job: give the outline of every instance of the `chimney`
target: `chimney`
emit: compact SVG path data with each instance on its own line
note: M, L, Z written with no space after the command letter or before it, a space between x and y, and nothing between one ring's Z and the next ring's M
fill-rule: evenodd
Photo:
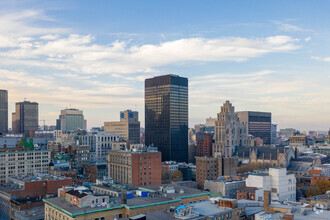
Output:
M264 190L264 210L265 212L269 212L269 206L271 203L271 194L269 190Z
M121 190L121 203L122 205L127 204L127 191L125 190Z

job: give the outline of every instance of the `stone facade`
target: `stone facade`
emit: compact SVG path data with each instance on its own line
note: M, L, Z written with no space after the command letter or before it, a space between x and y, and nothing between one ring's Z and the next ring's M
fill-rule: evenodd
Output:
M213 145L213 156L219 155L226 156L232 156L235 150L235 146L243 146L247 144L246 126L241 123L240 122L238 117L234 110L234 108L230 102L226 101L221 108L221 112L217 114L217 120L215 124L215 134L214 139L215 141Z

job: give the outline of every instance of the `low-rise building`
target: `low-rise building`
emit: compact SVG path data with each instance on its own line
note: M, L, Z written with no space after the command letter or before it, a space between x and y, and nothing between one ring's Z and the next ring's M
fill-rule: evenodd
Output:
M122 190L125 190L127 193L127 195L131 195L135 194L135 191L138 190L138 187L131 185L113 184L104 184L100 185L92 185L91 188L94 194L99 195L108 195L114 197L120 197L121 195Z
M74 194L74 195L66 193L65 197L52 198L43 200L45 203L45 220L54 219L97 219L101 220L110 219L116 219L127 218L138 215L167 209L173 206L177 207L184 204L194 203L207 200L210 193L203 191L174 184L168 184L170 185L147 186L139 189L139 190L148 192L149 197L142 194L130 199L125 198L125 193L121 194L123 195L122 199L117 197L110 197L108 196L100 199L95 195L90 195L86 193Z
M47 174L49 170L49 166L51 153L47 150L43 151L32 151L21 149L14 148L16 149L3 149L0 153L0 184L4 184L8 181L9 177L16 176L29 176L33 175L37 171L41 173Z
M37 176L32 176L28 177L26 176L10 177L6 185L0 186L0 215L8 218L12 218L15 212L29 209L34 207L43 206L41 199L47 195L54 196L52 195L57 195L57 190L64 185L72 185L72 178L60 177L52 175L46 175L40 174Z
M90 160L90 151L91 147L88 145L77 145L71 146L71 144L68 148L68 153L71 157L72 159L70 162L71 168L75 169L79 172L77 173L82 173L83 167L89 165L90 165L91 161Z
M256 187L243 187L245 188L238 189L237 192L237 199L239 200L243 199L248 200L256 200L257 196L256 198L256 191L258 191L258 188Z
M201 220L218 219L222 220L226 219L246 219L246 204L239 204L236 200L224 199L220 199L218 200L209 200L197 202L192 204L182 205L168 209L147 213L143 215L135 216L135 218L132 217L131 219L164 219L175 220L179 219L196 220Z
M140 146L131 146L131 150L117 151L110 151L108 157L108 177L110 177L116 182L124 184L128 184L138 186L157 185L161 184L161 153L155 148Z
M237 191L245 187L245 180L239 179L229 178L221 177L216 180L205 180L204 186L204 190L208 190L212 193L221 193L222 196L226 198L236 199L237 195Z
M109 152L112 148L112 143L119 141L120 135L118 134L108 134L107 132L103 131L97 131L99 132L94 132L88 133L84 135L80 135L78 136L79 144L82 145L87 145L91 147L91 161L105 161L107 160L108 150Z
M307 136L303 135L293 135L295 136L290 136L290 145L298 145L307 146Z
M269 174L250 174L246 180L246 187L254 187L261 188L265 190L271 190L271 199L281 201L287 200L292 201L296 201L296 177L292 174L287 174L286 168L269 168ZM258 201L260 200L258 197Z
M205 180L216 180L218 177L223 176L236 176L237 174L237 159L233 157L196 157L196 181L199 188L203 189Z

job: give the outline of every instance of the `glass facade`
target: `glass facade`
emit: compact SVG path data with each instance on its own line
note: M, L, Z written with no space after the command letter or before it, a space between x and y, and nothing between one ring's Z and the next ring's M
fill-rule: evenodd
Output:
M56 124L57 130L68 131L74 131L77 129L81 129L85 130L86 128L86 121L84 118L83 112L81 110L77 109L66 109L61 111L61 115L59 115L59 119L57 119Z
M6 90L0 90L0 133L7 133L8 131L8 91Z
M264 144L271 144L271 113L267 112L242 111L244 112L239 112L237 113L240 121L245 124L247 125L247 130L248 134L255 136L253 137L258 137L262 139Z
M147 79L145 82L145 142L147 146L152 144L162 152L162 160L165 161L173 160L179 162L187 162L188 158L188 80L189 79L173 75L166 75Z
M38 130L38 103L34 102L25 101L23 102L16 103L16 111L13 115L13 132L16 133L24 133L25 137L30 137L30 131L34 131Z

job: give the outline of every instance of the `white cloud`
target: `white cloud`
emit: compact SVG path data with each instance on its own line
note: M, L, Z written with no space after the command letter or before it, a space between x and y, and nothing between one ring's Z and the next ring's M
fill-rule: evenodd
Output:
M330 62L330 57L322 57L312 56L311 58L315 60L327 62Z
M273 36L266 38L253 39L232 37L214 39L196 38L192 38L170 41L159 44L132 45L125 41L116 41L106 45L95 44L95 38L91 35L85 35L71 34L66 37L57 37L52 40L48 37L43 36L42 41L29 39L25 39L24 44L17 42L12 43L16 47L0 53L0 56L7 58L12 57L17 65L17 58L24 60L21 64L41 66L39 65L46 65L53 68L70 70L81 73L91 74L156 72L158 67L164 66L170 64L194 61L207 62L216 62L227 61L242 62L254 57L258 57L270 53L287 52L295 50L300 47L296 44L296 40L288 36Z
M279 29L283 31L290 32L311 32L311 30L302 28L298 26L286 23L278 22L280 21L276 21L273 23L277 24Z

